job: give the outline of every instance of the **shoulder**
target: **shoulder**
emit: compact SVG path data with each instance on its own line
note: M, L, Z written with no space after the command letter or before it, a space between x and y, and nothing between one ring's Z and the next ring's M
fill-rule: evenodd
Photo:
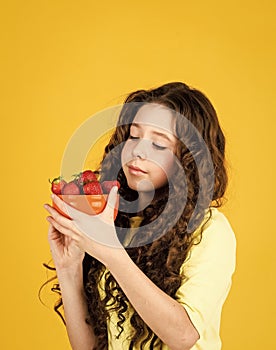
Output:
M224 214L221 212L216 208L211 208L211 217L207 223L207 224L203 226L202 239L204 241L208 240L214 241L220 244L224 242L227 244L236 245L236 240L235 235L230 223Z
M197 234L201 231L200 240L197 240L191 249L184 264L187 266L197 264L201 262L207 263L206 262L223 265L228 265L229 269L233 271L235 265L236 249L236 240L234 232L226 216L216 208L211 208L211 216L208 221L204 220L201 226L196 230Z
M235 267L236 242L234 233L230 224L225 215L215 208L212 208L209 220L205 223L209 215L207 213L205 219L195 232L197 238L199 237L198 232L201 232L201 240L198 240L192 247L184 263L182 264L180 272L183 278L181 285L176 293L176 300L184 306L190 318L200 335L202 347L211 348L214 343L215 336L219 344L219 325L222 306L229 292Z

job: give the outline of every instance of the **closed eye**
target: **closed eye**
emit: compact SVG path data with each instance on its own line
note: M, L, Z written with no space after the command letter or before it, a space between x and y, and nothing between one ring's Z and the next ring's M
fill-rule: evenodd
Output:
M164 150L168 147L161 146L155 143L151 144L154 145L152 146L158 150Z
M129 139L131 139L136 140L140 138L138 137L134 137L136 136L129 135Z
M165 150L167 147L159 145L153 142L152 145L155 149L160 150ZM129 135L129 139L134 140L139 140L140 138L140 137Z

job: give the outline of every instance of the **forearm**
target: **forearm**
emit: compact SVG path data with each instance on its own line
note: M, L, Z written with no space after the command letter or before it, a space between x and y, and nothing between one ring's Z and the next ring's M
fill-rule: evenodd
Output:
M73 350L91 350L95 346L96 340L92 327L85 321L88 315L88 311L83 288L82 267L80 266L71 271L62 271L58 272L58 278L61 290L62 298L64 309L64 313L69 340Z
M161 340L173 350L187 350L191 348L198 339L199 335L190 320L183 306L160 289L136 266L123 249L117 251L113 260L108 268L123 290L131 304L145 322Z

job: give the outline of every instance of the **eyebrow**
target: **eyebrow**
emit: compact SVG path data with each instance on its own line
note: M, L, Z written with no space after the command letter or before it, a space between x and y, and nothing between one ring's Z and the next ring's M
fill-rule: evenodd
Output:
M153 134L164 138L170 142L171 144L173 141L173 140L167 136L168 135L161 132L155 131L153 130L152 132ZM141 128L140 124L134 123L133 123L130 125L138 128L141 129ZM150 123L149 125L151 125Z

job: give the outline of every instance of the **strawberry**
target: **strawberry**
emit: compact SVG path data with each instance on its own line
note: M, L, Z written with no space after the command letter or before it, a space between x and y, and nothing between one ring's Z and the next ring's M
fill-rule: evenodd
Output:
M63 187L67 184L66 181L63 180L61 176L58 177L53 179L52 182L49 178L49 182L51 183L51 191L55 194L61 194Z
M120 187L120 183L118 181L114 180L112 181L103 181L101 184L103 191L103 193L107 194L111 191L112 187L117 186L119 190Z
M80 194L80 189L78 185L73 181L72 181L68 183L62 188L62 189L61 193L65 195L76 195Z
M77 180L78 185L81 186L82 186L89 182L93 181L97 181L97 178L95 174L92 170L86 170L76 175L75 176L75 180Z
M102 193L102 189L100 183L97 181L87 182L83 187L83 193L87 195L101 195Z

